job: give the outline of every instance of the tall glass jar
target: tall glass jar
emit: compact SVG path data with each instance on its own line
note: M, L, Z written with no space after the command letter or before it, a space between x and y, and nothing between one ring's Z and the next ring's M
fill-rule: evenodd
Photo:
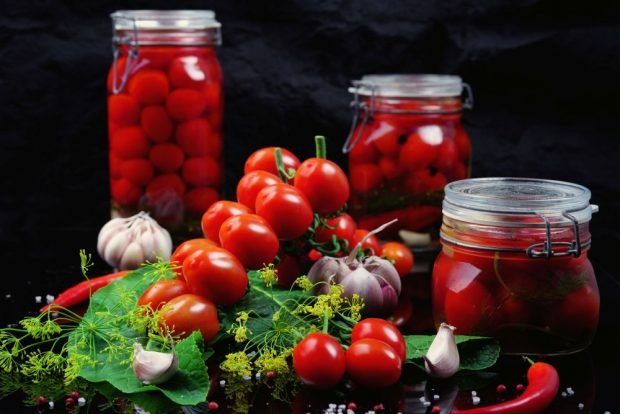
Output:
M130 216L141 210L147 211L177 237L200 234L199 219L210 204L219 199L222 182L222 138L221 134L223 110L222 85L222 72L214 48L221 43L220 24L212 11L204 10L159 11L155 10L116 11L111 15L114 31L114 59L107 78L108 102L109 157L112 216Z
M433 308L435 323L446 322L456 327L458 334L492 336L498 338L504 353L527 354L562 354L576 352L589 344L597 328L600 297L593 268L587 254L591 244L589 221L599 207L589 204L590 192L587 188L571 183L537 179L505 178L483 178L458 181L446 185L441 232L442 250L435 262L433 272Z
M351 185L350 212L357 220L360 227L370 229L398 217L398 222L382 233L382 237L394 236L398 230L403 229L418 232L431 232L436 236L441 217L441 201L443 197L443 188L448 182L469 177L471 149L470 138L461 123L462 108L471 106L471 92L464 104L461 97L464 88L469 89L458 76L442 75L367 75L353 82L349 91L355 96L352 104L354 111L353 125L342 151L348 154L348 172Z

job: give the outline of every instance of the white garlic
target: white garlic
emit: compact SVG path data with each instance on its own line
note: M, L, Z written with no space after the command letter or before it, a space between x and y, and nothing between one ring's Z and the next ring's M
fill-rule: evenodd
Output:
M132 367L137 378L144 384L160 384L165 382L171 378L175 373L178 367L178 359L175 351L168 353L153 351L148 351L144 349L140 343L135 343Z
M460 363L460 358L454 334L455 327L442 322L437 333L426 354L423 358L425 362L425 368L427 373L433 377L442 378L447 378L452 376L458 371Z
M153 262L160 258L168 261L172 252L172 241L169 233L144 211L128 218L115 218L106 223L99 232L97 247L100 256L110 265L118 270L129 270L138 268L147 261Z

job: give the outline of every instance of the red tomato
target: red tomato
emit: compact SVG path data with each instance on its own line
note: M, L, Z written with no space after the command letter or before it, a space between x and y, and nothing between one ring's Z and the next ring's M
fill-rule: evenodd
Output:
M551 313L548 317L549 326L552 332L558 332L574 338L575 336L584 335L587 337L596 330L598 324L600 304L600 296L596 284L586 282L578 287L565 296L563 300L553 306Z
M177 171L183 165L184 157L183 151L177 145L170 143L163 143L161 144L157 144L152 147L149 154L149 158L154 167L160 171L169 173Z
M121 126L128 126L137 125L140 117L140 109L137 100L132 96L125 94L119 94L115 95L108 96L108 114L109 120L115 122Z
M396 156L400 151L402 144L406 141L407 136L403 134L403 131L397 128L390 122L381 121L379 122L375 122L376 125L373 130L366 139L369 144L371 141L381 154L388 156Z
M143 306L150 305L152 309L157 310L161 308L166 303L178 296L190 293L188 288L184 280L176 279L169 280L161 280L154 283L148 288L143 293L138 300L137 304Z
M275 258L279 249L279 241L274 231L265 219L255 214L242 214L230 217L223 222L220 228L219 234L219 238L221 246L235 255L244 266L249 269L259 269L272 262Z
M249 214L253 211L243 204L242 204L231 201L221 200L212 204L207 211L202 215L201 226L204 236L209 239L219 242L219 233L222 223L231 216L243 214Z
M168 75L172 84L176 88L199 88L207 82L219 82L217 75L217 68L213 68L205 59L197 56L182 56L174 59L170 64Z
M290 288L294 282L301 274L301 267L299 259L295 257L285 254L281 254L280 261L275 268L276 273L278 281L278 285L284 288Z
M128 88L130 95L134 96L141 105L149 105L158 104L164 102L170 90L168 79L164 73L158 70L148 69L143 69L134 75L130 80L128 84Z
M406 358L406 344L403 336L398 328L392 323L380 318L367 318L357 323L353 328L351 334L351 343L354 343L359 340L367 338L372 338L386 343L392 347L403 362Z
M112 181L111 188L111 194L112 200L119 204L121 206L129 206L136 205L142 195L141 189L135 185L130 181L124 178L120 178Z
M469 160L471 152L471 142L467 133L462 126L458 126L456 130L455 140L458 150L459 157L461 161L466 162Z
M189 256L197 251L208 249L219 246L216 241L200 238L191 239L184 242L179 245L172 254L170 258L170 262L177 275L178 279L183 277L182 266L185 259Z
M117 130L112 136L110 140L110 151L123 160L134 158L143 158L149 153L150 145L142 129L138 127L125 127Z
M177 127L175 134L178 144L188 156L196 157L209 156L220 157L216 152L216 143L214 143L214 137L212 128L208 121L202 117L181 123Z
M161 106L148 106L142 110L140 120L142 128L148 137L154 142L161 143L168 141L170 138L174 129L174 126L172 121L165 109Z
M214 203L219 200L219 193L215 190L208 187L202 187L189 190L184 196L184 201L187 211L192 213L203 214Z
M315 232L314 239L316 242L323 243L330 241L334 235L339 239L348 241L349 245L348 247L352 248L353 239L357 226L352 217L346 213L344 213L339 216L325 220L328 227L322 226L322 225L317 228Z
M212 157L207 156L205 157L195 157L187 159L183 164L182 171L182 175L185 181L190 184L196 186L214 186L218 187L221 183L222 175L220 164Z
M371 249L373 254L378 255L381 251L381 247L379 241L375 235L371 235L362 245L362 249ZM353 240L351 246L352 250L370 231L363 229L357 229L354 234Z
M170 173L156 176L149 184L147 187L147 192L151 201L154 202L158 199L165 196L174 195L178 197L182 196L185 192L186 188L185 184L177 174Z
M407 141L401 148L399 156L399 162L402 167L409 171L417 171L426 168L432 163L436 156L438 148L438 145L433 142L429 142L423 139L419 133L415 132L408 136Z
M219 330L219 324L216 306L209 300L194 294L183 294L169 301L166 306L162 309L161 316L162 320L174 334L185 338L195 331L200 331L205 342L207 342L214 338Z
M266 219L272 227L279 238L286 240L296 239L304 234L312 223L314 216L309 202L303 193L296 188L288 184L280 183L263 188L256 196L255 209L257 214Z
M275 151L276 147L266 147L256 151L249 156L245 163L244 170L244 174L247 174L252 171L260 170L269 172L275 175L279 176L275 160ZM281 148L282 158L284 166L287 171L291 168L295 171L300 164L299 159L291 152L287 149Z
M374 146L367 142L364 137L360 137L360 140L352 148L349 153L349 160L351 164L362 163L375 163L378 159L380 155Z
M222 100L221 96L222 92L221 83L207 83L200 89L205 99L206 105L206 111L211 113L217 112L221 114ZM213 121L214 125L218 125L219 127L219 122Z
M305 194L311 205L314 212L324 215L333 213L343 208L349 197L350 191L349 183L345 174L340 167L331 161L319 158L311 158L306 160L298 167L294 182L295 187Z
M398 273L402 278L411 271L414 263L414 258L413 254L409 248L403 244L398 242L388 242L382 246L381 255L385 258L393 262Z
M387 181L391 181L395 180L400 177L403 173L403 169L399 166L398 161L387 157L382 157L379 161L378 166L384 179Z
M453 174L457 164L461 163L460 162L457 145L454 139L445 139L442 143L438 148L437 156L433 164L445 175Z
M464 286L458 291L448 288L445 295L444 304L444 310L446 322L451 325L457 327L457 334L462 335L475 334L482 324L490 324L496 309L495 299L489 291L482 283L472 280L468 285Z
M183 273L190 291L211 300L219 305L228 306L236 303L242 299L247 288L248 280L245 268L233 254L223 248L212 248L196 252L185 259L183 263Z
M326 333L315 332L308 335L295 346L293 353L293 367L297 375L304 384L310 387L318 389L327 389L336 385L342 378L346 369L346 364L345 353L340 343Z
M120 174L137 186L143 186L149 183L152 179L154 175L154 171L152 165L145 159L137 158L124 161L120 167Z
M166 100L166 107L171 118L178 121L186 121L200 116L205 110L207 104L203 95L198 91L191 89L176 89L169 94Z
M382 388L387 387L397 382L400 378L402 367L402 360L392 346L380 340L371 338L364 338L352 343L346 352L346 369L348 374L354 381L363 386L369 388Z
M121 178L122 174L122 170L123 160L111 152L108 153L109 162L109 166L110 178L113 179ZM151 168L150 163L147 162Z
M352 192L363 193L370 192L379 188L383 182L381 169L376 164L355 164L350 167L349 172L349 178Z
M238 202L247 206L252 209L254 209L257 194L264 188L271 185L277 184L282 182L278 176L263 170L255 170L244 175L239 182L237 186L237 200Z

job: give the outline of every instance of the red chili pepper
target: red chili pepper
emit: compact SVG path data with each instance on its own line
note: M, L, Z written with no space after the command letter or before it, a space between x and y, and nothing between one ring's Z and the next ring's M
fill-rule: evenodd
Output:
M62 307L67 308L78 304L88 299L92 293L106 286L112 281L120 279L130 272L126 270L98 277L92 278L81 282L59 294L53 302L39 309L41 313L45 312L56 307Z
M559 376L557 371L552 365L542 362L536 362L530 366L527 373L528 385L522 394L514 399L497 404L489 406L463 410L453 409L451 414L508 414L534 414L542 412L554 399L558 392L560 384Z

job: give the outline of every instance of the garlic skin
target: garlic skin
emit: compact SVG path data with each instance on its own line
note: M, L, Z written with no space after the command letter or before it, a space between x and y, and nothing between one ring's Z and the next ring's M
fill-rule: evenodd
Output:
M437 378L447 378L452 376L458 371L460 363L460 358L454 334L455 327L442 322L437 333L426 354L423 358L425 362L425 369L428 374Z
M97 247L99 255L111 266L118 270L130 270L138 268L147 261L153 262L160 258L168 261L172 252L172 241L169 233L144 211L128 218L114 218L107 222L101 229L99 233Z
M148 351L144 349L140 343L134 343L134 350L132 367L137 378L145 385L152 384L160 384L165 382L171 378L176 372L178 368L178 360L176 352L167 353L154 351Z

